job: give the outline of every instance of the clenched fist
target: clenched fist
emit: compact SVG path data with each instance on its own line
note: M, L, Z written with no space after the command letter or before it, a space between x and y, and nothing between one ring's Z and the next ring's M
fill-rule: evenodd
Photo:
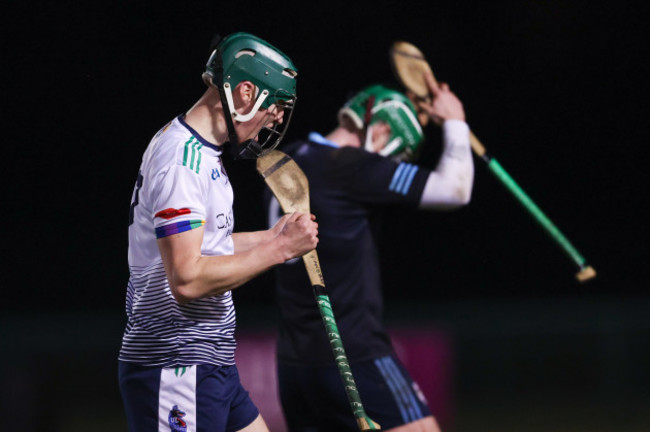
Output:
M316 248L318 241L318 225L315 221L315 215L295 212L283 216L272 229L274 231L278 233L276 238L282 251L285 261L301 256Z

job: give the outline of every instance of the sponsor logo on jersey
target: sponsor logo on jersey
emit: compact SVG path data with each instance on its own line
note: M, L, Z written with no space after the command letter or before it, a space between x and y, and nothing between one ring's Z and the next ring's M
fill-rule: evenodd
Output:
M221 213L216 216L217 226L218 230L227 229L226 236L232 235L233 227L234 223L233 222L233 215L232 210L227 214Z
M219 168L214 168L212 169L211 178L214 180L221 177L220 173L219 172Z
M169 220L181 215L191 214L191 210L188 208L175 209L173 208L169 208L162 210L155 214L155 217L157 217Z
M181 418L185 417L186 413L179 409L177 405L174 405L172 409L169 414L168 419L169 424L171 432L187 432L187 423Z

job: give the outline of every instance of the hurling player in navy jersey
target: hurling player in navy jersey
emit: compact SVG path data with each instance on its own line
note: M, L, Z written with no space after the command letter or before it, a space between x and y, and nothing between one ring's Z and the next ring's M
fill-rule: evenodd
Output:
M274 266L313 250L317 243L317 226L312 215L295 213L284 217L270 230L242 233L234 230L233 190L221 159L224 149L231 149L236 157L255 158L266 148L272 148L280 142L295 100L296 70L289 58L267 42L248 33L233 33L217 44L208 61L203 79L209 87L191 108L168 123L154 136L144 154L133 193L129 218L129 240L128 259L130 276L126 296L127 321L119 356L119 382L130 432L236 432L267 432L268 428L240 381L235 361L235 311L231 291Z
M462 104L445 83L436 84L429 75L427 81L433 96L431 103L420 102L418 108L443 129L443 151L435 169L427 169L412 162L423 137L415 106L403 93L381 85L366 87L343 106L338 115L339 126L324 136L312 131L307 140L296 142L282 149L292 156L309 178L311 210L319 219L319 258L339 330L365 410L385 430L396 432L439 432L439 427L422 394L396 356L382 321L383 300L377 248L371 230L370 218L383 208L399 205L426 210L450 209L468 205L472 190L474 170L469 141L469 133ZM281 315L277 352L280 398L290 432L339 431L357 430L334 360L304 266L295 260L276 268L276 296ZM277 201L270 199L270 220L276 220L281 215Z

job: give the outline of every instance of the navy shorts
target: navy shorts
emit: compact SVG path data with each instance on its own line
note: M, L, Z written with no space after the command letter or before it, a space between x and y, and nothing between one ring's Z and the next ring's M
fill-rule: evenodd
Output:
M359 431L347 398L337 366L313 367L278 364L278 372L281 402L288 427L291 432L350 431ZM425 398L400 361L394 356L387 356L372 360L351 364L351 370L364 408L369 417L385 430L412 422L432 415Z
M125 408L129 432L158 432L162 431L183 432L234 432L247 426L257 418L259 412L249 397L248 392L242 387L236 366L225 366L203 365L173 368L145 367L133 363L119 362L119 384Z

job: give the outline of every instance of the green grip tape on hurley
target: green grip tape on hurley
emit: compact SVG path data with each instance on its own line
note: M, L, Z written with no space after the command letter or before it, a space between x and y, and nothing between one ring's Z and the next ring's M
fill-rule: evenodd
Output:
M375 423L368 417L364 409L355 383L334 316L330 300L327 294L323 293L325 288L315 285L314 292L321 316L325 325L328 337L343 383L353 414L359 425L361 430L379 430Z
M553 223L510 176L497 161L497 159L489 158L488 166L492 172L515 196L521 203L534 217L538 222L577 264L581 267L585 266L586 260Z

